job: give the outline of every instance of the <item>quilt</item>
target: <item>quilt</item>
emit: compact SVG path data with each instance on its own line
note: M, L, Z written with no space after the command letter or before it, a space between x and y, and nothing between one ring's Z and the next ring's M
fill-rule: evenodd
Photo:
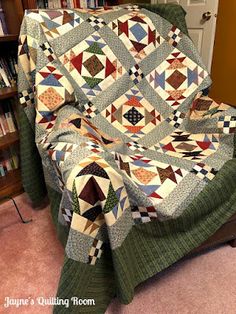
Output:
M19 45L19 98L21 107L35 132L35 141L42 161L44 176L52 202L53 217L59 232L64 234L65 260L58 292L58 298L78 296L96 299L96 305L70 308L73 313L103 313L112 296L118 295L123 303L132 301L133 288L139 283L169 265L206 239L236 211L235 200L236 195L233 174L236 170L234 157L236 122L236 113L234 108L226 104L216 102L207 96L211 80L205 66L191 40L183 31L160 16L136 5L123 6L102 8L95 10L39 10L26 12L22 26ZM64 313L66 307L58 304L55 308L55 313Z

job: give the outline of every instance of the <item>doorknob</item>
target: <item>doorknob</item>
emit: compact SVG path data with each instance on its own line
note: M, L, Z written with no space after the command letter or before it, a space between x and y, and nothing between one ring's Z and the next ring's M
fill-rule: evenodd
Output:
M206 21L210 20L210 19L212 15L212 13L208 11L208 12L203 13L202 18L205 22Z

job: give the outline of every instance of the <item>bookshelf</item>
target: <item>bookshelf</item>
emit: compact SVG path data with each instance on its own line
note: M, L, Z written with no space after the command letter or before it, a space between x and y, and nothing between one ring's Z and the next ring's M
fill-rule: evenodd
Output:
M18 34L6 34L8 35L0 36L0 42L6 42L17 41L18 39Z
M6 99L12 97L16 96L17 94L17 87L3 87L5 88L0 88L0 100Z
M16 169L9 172L7 176L1 177L0 178L0 184L1 188L0 193L0 198L3 198L7 196L14 196L21 193L23 190L21 180L20 169Z
M8 34L0 36L0 57L7 57L7 55L10 50L14 52L15 55L17 55L18 42L18 37L21 23L23 16L23 6L21 0L1 0L1 3L4 14L7 27L8 31ZM23 189L21 180L20 169L14 169L7 172L5 176L0 177L0 201L6 197L11 197L21 193ZM10 100L14 100L13 108L14 114L16 114L18 105L16 95L17 97L17 86L7 87L0 88L0 108L4 101ZM16 132L8 133L0 137L0 153L15 146L19 146L19 135L18 131L14 131Z
M109 1L105 1L107 5L114 5L130 3L149 3L152 1L150 0L107 0ZM22 0L23 5L24 9L36 9L37 7L37 0Z
M0 150L2 150L9 147L10 146L19 142L19 135L17 131L16 132L10 133L0 138Z

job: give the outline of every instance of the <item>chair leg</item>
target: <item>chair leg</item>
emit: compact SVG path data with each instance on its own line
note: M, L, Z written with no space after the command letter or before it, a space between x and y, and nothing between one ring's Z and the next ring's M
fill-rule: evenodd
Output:
M232 239L234 240L230 240L229 243L231 247L236 248L236 239Z
M12 197L8 196L9 197L5 197L5 199L8 199L12 201L17 212L20 219L22 223L26 224L33 221L31 220L33 219L26 220L24 219L15 201Z

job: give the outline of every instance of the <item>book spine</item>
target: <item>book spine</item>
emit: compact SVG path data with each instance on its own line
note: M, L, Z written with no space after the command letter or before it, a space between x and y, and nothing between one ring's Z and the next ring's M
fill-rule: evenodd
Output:
M2 88L6 87L6 85L1 74L1 70L0 73L0 88Z
M8 171L7 170L6 161L5 159L2 163L3 168L5 175L6 175Z
M48 0L48 7L49 9L53 9L54 8L53 4L53 0Z
M88 7L87 4L87 0L81 0L81 6L84 10L85 9Z
M89 0L89 7L91 8L95 8L95 0Z
M3 167L2 163L0 163L0 176L2 177L6 175Z
M13 164L13 169L15 169L19 168L19 157L17 152L14 148L10 148L10 153Z
M9 133L15 132L12 130L12 125L10 119L10 113L8 112L6 112L5 115L6 122L9 130Z
M8 34L8 31L5 19L5 16L3 11L1 7L0 9L0 19L3 31L4 34Z
M1 130L4 137L6 135L6 131L4 127L3 118L1 116L0 114L0 122Z
M15 109L15 112L14 109L15 107L12 100L11 103L9 105L11 116L12 118L15 131L18 130L19 123L18 119L18 115Z
M11 71L9 66L5 59L2 58L1 61L0 61L5 72L12 87L13 86L17 83L16 82Z
M5 136L7 133L9 133L9 129L5 116L4 112L2 108L0 108L0 118L2 129Z
M10 159L6 159L5 162L5 166L8 172L9 171L14 169L12 163L12 158L8 158Z
M5 113L5 115L8 125L10 134L11 133L12 133L16 131L15 125L14 124L12 115L11 111L9 111Z
M37 6L40 10L41 9L45 8L45 4L44 0L38 0L37 2Z
M7 75L1 65L0 63L0 74L6 86L7 87L11 87L11 85L8 79Z
M98 5L99 7L103 7L105 5L105 1L103 0L98 0Z
M8 61L7 59L8 63L7 61L10 70L12 74L14 80L16 81L17 75L17 73L16 73L14 64L13 59L12 57L9 57Z
M55 0L54 3L54 8L58 8L56 9L61 8L61 0Z
M61 0L61 8L67 8L68 5L66 0Z
M1 124L1 120L0 122L0 137L3 137L4 136Z
M1 20L0 21L0 36L4 35L4 33Z
M82 8L81 4L81 0L74 0L74 4L75 8Z

